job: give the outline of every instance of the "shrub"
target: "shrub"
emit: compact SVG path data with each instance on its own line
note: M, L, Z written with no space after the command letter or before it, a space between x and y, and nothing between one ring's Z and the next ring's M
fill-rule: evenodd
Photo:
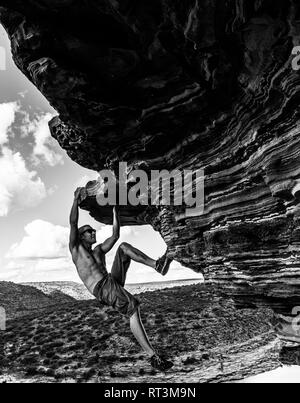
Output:
M45 373L45 375L46 375L50 377L54 377L55 375L55 371L52 369L47 369Z
M99 354L95 354L97 355L90 357L87 361L87 365L90 366L98 364L99 360Z
M59 348L64 346L64 343L60 341L54 341L56 342L52 342L48 344L47 343L47 347L50 349L54 349Z
M50 351L46 353L46 358L54 360L57 360L59 358L55 352L54 351Z
M31 366L27 368L26 373L27 376L33 376L38 375L39 372L38 371L37 367Z
M21 363L24 365L29 365L36 364L38 361L37 356L32 356L28 355L30 356L26 356L20 359Z
M82 375L82 379L87 380L94 376L96 371L93 369L89 369L89 370L84 372Z
M194 357L188 357L187 359L183 361L184 366L185 365L189 365L194 364L199 361Z

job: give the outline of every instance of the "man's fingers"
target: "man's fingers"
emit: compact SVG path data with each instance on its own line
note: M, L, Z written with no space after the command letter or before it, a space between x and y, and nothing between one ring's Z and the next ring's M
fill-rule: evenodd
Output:
M74 194L77 199L81 194L82 188L77 188Z
M85 199L88 195L86 188L78 188L75 192L75 198L80 199L81 201Z

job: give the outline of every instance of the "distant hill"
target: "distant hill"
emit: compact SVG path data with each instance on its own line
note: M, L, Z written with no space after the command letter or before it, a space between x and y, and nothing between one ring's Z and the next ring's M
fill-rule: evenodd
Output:
M36 288L27 285L17 284L10 282L0 282L0 306L4 308L8 319L19 317L29 313L53 306L74 302L73 298L58 291L55 292L50 295L47 295Z
M44 294L52 296L59 292L71 297L77 300L90 300L94 298L89 292L84 285L74 282L70 282L59 281L55 282L45 282L27 283L23 283L23 285L33 287L43 292Z
M124 287L129 290L132 294L140 294L146 292L160 290L177 287L182 286L187 286L195 284L199 284L203 283L203 279L199 278L197 279L193 279L175 280L156 282L139 283L135 284L129 284Z
M55 281L57 282L46 282L26 283L22 283L25 285L34 287L41 291L47 295L53 295L53 292L60 292L64 294L68 295L77 300L90 300L94 298L88 291L84 285L74 282ZM154 282L135 284L126 284L125 288L133 294L139 294L145 292L158 290L160 289L171 288L179 286L184 286L201 283L204 281L201 279L189 279L187 280L164 281L162 282Z

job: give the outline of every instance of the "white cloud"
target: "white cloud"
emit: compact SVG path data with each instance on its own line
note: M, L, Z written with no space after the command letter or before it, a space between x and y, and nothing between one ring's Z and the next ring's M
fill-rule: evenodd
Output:
M80 280L72 261L68 258L59 258L51 260L47 259L31 260L24 262L14 261L10 262L7 266L0 270L0 281L12 281L17 283L26 282L36 282L59 281L75 281L79 282Z
M21 242L13 245L10 249L5 258L20 259L48 259L67 258L69 255L68 249L69 233L69 228L60 226L41 220L35 220L25 227L26 236L23 238Z
M31 118L29 113L23 110L20 110L19 113L22 120L21 121L20 127L18 129L20 130L20 134L21 138L27 138L28 136L33 134L36 129L37 121L37 120Z
M10 211L21 210L25 208L34 207L38 205L47 195L46 189L44 184L35 171L29 171L27 168L24 160L20 153L14 153L6 147L2 151L2 157L0 154L0 217L7 216Z
M19 281L20 277L21 272L22 273L21 268L19 269L13 269L15 270L10 269L9 271L1 272L0 275L0 281L6 281L17 282L21 282Z
M9 270L16 271L24 268L25 266L25 264L20 262L11 261L6 265L6 269Z
M138 235L136 231L133 227L125 226L127 227L121 227L120 232L120 238L118 242L118 246L121 242L129 242L129 243L133 240L129 238L131 237L132 238ZM110 225L105 225L107 226L102 226L97 232L97 240L100 244L108 238L112 236L113 231L113 227ZM117 244L114 248L114 251L117 247Z
M19 106L16 102L12 102L10 103L6 103L0 104L0 146L2 146L8 142L8 133L10 126L14 123L15 119L16 112L19 110Z
M15 282L18 281L20 275L24 269L25 268L25 264L18 262L11 261L5 266L1 265L0 272L0 281L11 281Z
M48 195L51 196L55 194L59 187L56 185L53 186L48 189Z
M36 220L27 225L24 230L26 234L22 240L12 246L6 256L11 261L6 265L0 265L0 279L18 282L43 281L80 281L77 272L71 259L68 248L69 234L69 228L57 225L41 220ZM127 283L139 283L155 281L171 281L179 279L189 279L202 278L201 274L196 274L190 269L182 267L178 262L174 261L167 276L163 277L156 272L151 268L138 263L132 262L127 278ZM130 243L152 257L161 254L164 249L163 244L156 244L155 255L139 244L138 240L142 241L146 232L145 229L141 230L134 227L122 227L120 240L115 246L106 256L107 269L110 271L113 263L116 251L121 242L126 241ZM103 226L97 232L98 240L99 244L112 235L112 226ZM151 237L154 235L152 230Z
M71 258L61 257L63 258L58 258L50 260L48 259L39 259L36 263L35 268L37 271L50 272L62 271L64 270L75 269L74 265L71 260Z
M27 225L24 230L26 234L24 238L19 243L13 244L5 257L9 259L30 259L34 260L39 259L46 259L69 258L69 250L68 248L70 228L52 224L53 223L41 220L35 220ZM112 226L104 226L97 232L97 236L99 243L104 241L112 235ZM119 243L123 241L124 237L133 232L131 229L126 227L121 229L121 237ZM118 248L116 245L114 249Z
M64 164L62 155L56 151L57 146L51 136L49 127L48 123L54 115L48 113L41 116L35 121L34 126L34 130L33 134L35 141L35 145L33 151L33 162L37 165L43 162L53 167L60 164ZM32 130L32 127L29 129Z

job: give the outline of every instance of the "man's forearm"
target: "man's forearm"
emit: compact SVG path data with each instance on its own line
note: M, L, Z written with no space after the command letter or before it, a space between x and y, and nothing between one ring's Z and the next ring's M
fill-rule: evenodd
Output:
M70 215L70 224L76 225L78 224L79 216L79 201L77 197L75 197L74 200Z
M117 209L115 207L113 210L113 217L114 215L113 224L113 236L116 236L114 237L119 238L120 234L120 222L119 213Z

